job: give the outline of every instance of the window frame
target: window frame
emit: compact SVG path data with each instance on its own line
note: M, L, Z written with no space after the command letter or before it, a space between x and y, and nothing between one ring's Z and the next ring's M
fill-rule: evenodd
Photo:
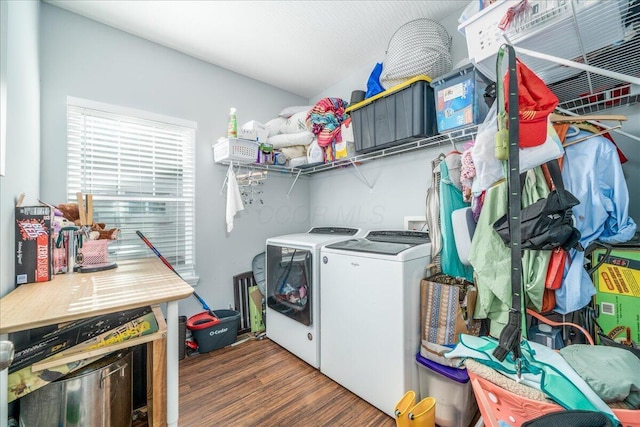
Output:
M196 230L195 193L196 159L195 155L197 122L190 121L136 109L68 96L66 104L66 143L67 155L66 194L69 203L76 203L76 192L92 193L95 208L94 221L106 223L106 228L121 228L120 238L109 245L110 254L115 260L136 259L156 256L134 232L140 230L161 254L165 256L184 280L193 285L197 284L196 263ZM116 154L110 157L110 148ZM139 183L132 179L135 175Z

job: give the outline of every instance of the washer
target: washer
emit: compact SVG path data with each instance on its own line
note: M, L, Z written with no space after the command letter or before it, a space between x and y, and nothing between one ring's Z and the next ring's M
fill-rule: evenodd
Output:
M319 303L320 271L320 249L324 245L362 236L366 233L359 228L335 227L316 227L305 233L293 234L269 238L266 242L266 336L315 368L320 368L320 307Z
M420 345L420 282L425 276L425 267L430 263L430 241L427 232L393 231L371 231L363 238L357 238L328 245L321 249L322 262L321 269L322 282L320 306L322 314L321 345L321 372L389 415L393 417L394 407L407 390L418 390L418 375L415 357Z

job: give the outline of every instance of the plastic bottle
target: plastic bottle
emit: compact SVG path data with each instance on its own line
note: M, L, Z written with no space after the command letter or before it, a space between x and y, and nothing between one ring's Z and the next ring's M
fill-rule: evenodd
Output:
M227 136L229 138L237 138L237 126L236 109L232 107L230 109Z

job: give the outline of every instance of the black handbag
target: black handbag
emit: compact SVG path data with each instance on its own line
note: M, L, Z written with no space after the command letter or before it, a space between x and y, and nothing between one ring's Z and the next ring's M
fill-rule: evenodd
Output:
M546 164L556 188L548 194L548 196L522 209L521 214L521 249L529 249L548 250L560 247L566 250L579 246L580 232L573 226L572 207L580 203L578 199L564 188L557 160L552 160ZM510 241L508 215L504 215L493 223L493 227L507 246Z

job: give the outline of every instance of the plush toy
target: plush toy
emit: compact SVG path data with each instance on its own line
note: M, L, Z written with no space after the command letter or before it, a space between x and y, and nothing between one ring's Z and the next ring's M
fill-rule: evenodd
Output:
M106 229L106 223L94 223L91 226L91 240L100 239L106 239L113 240L117 239L120 232L119 228ZM65 204L59 204L57 207L66 219L72 222L77 226L81 226L78 205L75 203L67 203Z

